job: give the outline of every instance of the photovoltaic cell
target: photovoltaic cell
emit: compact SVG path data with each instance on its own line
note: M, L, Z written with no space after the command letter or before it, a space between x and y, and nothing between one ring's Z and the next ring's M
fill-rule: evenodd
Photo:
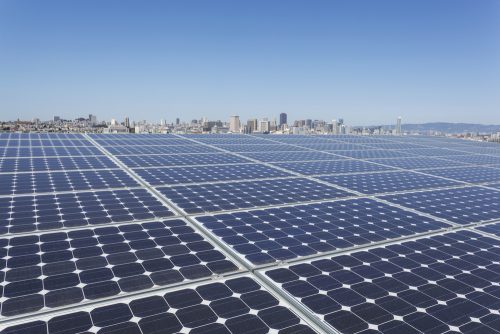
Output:
M71 170L94 169L104 169L117 168L118 166L109 158L105 156L77 156L73 157L63 157L55 158L57 157L45 158L16 158L18 159L10 158L8 159L0 158L0 172L4 173L7 172L21 172L44 171Z
M466 224L492 220L500 218L500 192L490 189L478 187L465 187L453 189L427 191L383 196L381 198L394 203L436 216L460 224Z
M220 181L226 181L247 179L259 179L283 177L293 176L293 175L274 168L258 164L232 164L230 165L200 166L186 167L153 168L141 169L136 169L135 172L151 185L163 185L189 183Z
M241 277L216 283L204 284L194 288L188 288L162 293L155 294L94 308L89 310L70 313L54 317L45 321L39 320L7 328L3 334L63 334L78 333L97 328L100 333L120 333L141 334L189 332L194 334L209 333L236 333L247 334L272 332L282 334L310 334L316 332L282 303L251 278Z
M190 154L168 155L152 155L118 156L117 158L127 166L132 168L139 167L150 167L173 166L198 165L222 165L226 164L249 163L250 161L240 157L222 153L223 154Z
M366 159L389 158L400 158L407 157L416 156L416 154L410 153L413 151L409 151L403 152L404 151L386 150L356 150L352 151L340 151L335 153L337 154L351 158L362 159Z
M428 168L454 167L461 166L466 166L466 164L441 158L419 157L412 157L408 158L397 158L383 159L367 160L381 164L393 167L400 168L407 170L412 170Z
M198 153L211 153L209 152L218 153L220 150L202 145L157 145L155 146L109 146L105 149L113 155L133 155L156 154L175 154Z
M246 153L241 153L246 157L260 161L265 162L278 162L301 161L312 161L329 160L333 160L344 159L344 157L338 156L331 154L320 152L309 151L299 152L301 151L295 152L285 151L287 152L268 152Z
M251 181L183 186L163 187L158 188L159 191L187 213L194 213L211 212L263 206L278 205L308 201L339 198L351 196L351 193L333 188L304 178L291 178L289 179L279 179L256 181Z
M500 240L486 237L470 231L460 231L351 253L297 264L284 268L266 270L265 274L280 288L286 291L318 317L341 333L366 333L370 330L385 333L498 333L500 318L499 312L500 300L498 280L500 273Z
M0 239L1 251L4 265L2 316L11 316L39 310L44 307L53 308L92 300L96 300L129 292L149 289L155 286L163 286L238 270L236 266L182 220L177 219L139 224L128 224L91 229L86 229L7 238Z
M480 183L489 182L500 181L500 168L476 167L469 166L469 167L456 168L436 169L432 169L422 170L422 172L427 174L434 175L465 182L472 183Z
M450 225L368 199L356 199L339 201L242 212L229 212L216 215L196 217L197 221L253 264L259 264L307 256L337 249L343 249L445 228Z
M500 165L500 156L483 155L479 155L475 154L473 155L447 156L446 159L451 161L463 163L468 163L478 165L486 165L490 164L495 165Z
M325 161L303 162L277 163L273 163L273 165L298 173L306 175L333 174L366 172L377 171L393 170L393 168L386 166L355 160L335 160L333 161Z
M41 195L6 197L0 197L0 234L13 233L22 233L55 229L66 227L77 227L90 225L107 224L114 222L123 222L144 219L152 219L172 216L173 213L145 189L132 189L130 190L100 191L92 192L67 193L51 195Z
M498 236L496 237L500 237L500 222L497 223L489 224L476 227L475 229L492 234Z
M398 192L402 191L443 187L458 185L463 184L445 179L407 171L396 172L374 173L368 173L324 176L318 177L321 180L366 194L371 194L393 192Z
M32 193L38 193L68 191L88 190L112 188L137 187L140 185L130 177L125 171L117 169L108 169L110 170L87 171L49 172L10 174L0 174L0 183L2 186L0 189L0 195L10 195Z

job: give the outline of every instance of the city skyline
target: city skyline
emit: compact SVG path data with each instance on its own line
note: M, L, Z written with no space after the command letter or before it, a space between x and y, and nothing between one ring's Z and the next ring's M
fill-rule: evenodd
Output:
M212 119L226 119L227 115L238 114L244 119L269 117L285 111L292 120L306 114L313 119L349 118L354 125L391 124L396 114L409 122L440 121L500 124L500 82L499 31L498 24L500 3L496 1L386 1L373 2L292 1L283 6L280 2L257 1L247 3L222 1L204 2L149 2L145 5L134 2L3 1L0 5L0 74L0 113L22 119L49 118L56 114L66 118L93 113L109 119L123 114L136 119L157 120L169 116L190 119L203 115Z

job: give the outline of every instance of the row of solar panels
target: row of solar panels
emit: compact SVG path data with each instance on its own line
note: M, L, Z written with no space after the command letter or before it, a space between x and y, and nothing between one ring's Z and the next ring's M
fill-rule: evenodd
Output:
M134 168L134 172L151 186L163 184L161 180L170 179L190 183L202 182L201 174L208 176L207 182L239 178L239 182L156 188L177 208L168 208L149 191L116 170L87 175L84 182L79 181L83 174L57 173L7 174L6 182L38 193L50 188L58 193L48 195L0 197L2 231L7 234L0 241L3 252L2 316L13 319L25 314L79 305L75 311L63 311L36 321L15 320L5 333L139 332L145 333L182 331L235 333L279 331L285 333L308 333L318 328L350 332L382 331L389 333L458 331L485 333L498 329L498 240L464 230L441 237L420 238L429 249L409 245L410 241L376 248L381 243L454 228L460 225L500 219L498 193L493 187L465 187L452 181L421 174L422 178L415 182L401 171L377 173L374 180L365 172L349 175L361 177L358 188L349 179L316 181L295 167L252 163L215 169L166 169ZM354 198L367 189L395 191L403 181L407 190L422 187L452 187L447 189L384 196L380 199ZM263 267L256 275L219 279L217 285L200 283L188 288L183 284L219 275L239 273L247 267ZM318 259L323 253L357 249L367 245L379 258L356 253ZM182 219L158 219L182 213L217 213ZM389 204L385 201L432 214L433 218ZM130 293L151 290L150 296L126 297ZM478 227L487 232L499 231L495 224ZM294 261L287 269L274 266L280 261ZM246 161L239 155L221 153L229 159ZM54 186L71 183L72 193ZM345 190L330 186L328 182L348 185ZM122 295L117 306L107 300ZM398 258L380 255L390 249ZM109 187L102 191L80 191L101 187ZM299 307L291 309L282 298ZM250 289L238 291L235 283ZM345 159L354 164L362 161Z

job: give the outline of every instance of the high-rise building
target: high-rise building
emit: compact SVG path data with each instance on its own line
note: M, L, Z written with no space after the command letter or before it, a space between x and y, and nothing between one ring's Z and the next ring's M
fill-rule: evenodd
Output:
M279 126L282 127L283 125L287 125L287 114L285 113L280 113L280 121Z
M176 125L180 125L180 119L178 118L176 118Z
M125 117L125 127L130 128L130 122L129 117Z
M91 125L93 125L97 124L97 119L96 115L90 114L89 113L89 117L88 120Z
M241 124L240 125L240 120L239 116L235 116L230 116L229 125L229 131L235 133L240 132L240 128Z
M402 119L400 115L397 119L396 127L395 131L397 135L401 135L402 133L402 129L401 125Z
M262 133L268 133L270 130L270 123L266 117L259 122L259 131Z
M53 116L53 122L59 122L60 121L60 117L58 116Z
M306 126L309 128L313 127L312 126L312 120L310 119L306 119L305 123L305 127Z
M165 119L161 119L160 121L160 125L163 126L167 125L166 124L166 120Z
M256 119L249 119L247 122L247 129L248 133L252 133L258 130L258 120Z

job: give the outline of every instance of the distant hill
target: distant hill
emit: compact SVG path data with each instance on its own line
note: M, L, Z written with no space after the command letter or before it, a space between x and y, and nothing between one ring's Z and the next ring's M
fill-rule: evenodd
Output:
M456 133L493 133L500 132L500 125L486 125L480 124L460 123L432 122L434 123L412 124L402 124L403 131L418 132L426 132L433 131L453 134ZM381 127L388 129L394 128L394 125L384 125Z

